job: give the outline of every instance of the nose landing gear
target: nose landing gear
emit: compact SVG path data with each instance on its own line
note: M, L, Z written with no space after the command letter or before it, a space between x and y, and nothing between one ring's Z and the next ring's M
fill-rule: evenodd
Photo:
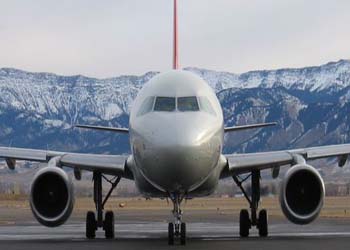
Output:
M186 223L182 222L182 212L180 206L182 201L184 197L180 195L176 194L177 195L170 195L170 198L173 204L173 211L172 211L174 219L174 222L170 222L168 225L168 244L170 245L174 245L174 243L175 237L180 238L180 242L182 246L186 244Z

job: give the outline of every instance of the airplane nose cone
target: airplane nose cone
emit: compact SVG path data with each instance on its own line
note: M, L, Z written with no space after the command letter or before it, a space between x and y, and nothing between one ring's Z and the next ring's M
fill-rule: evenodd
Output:
M216 135L210 135L201 129L193 127L191 128L178 127L175 131L168 130L169 134L158 137L153 145L152 151L154 154L148 160L143 169L149 180L155 185L168 192L184 192L189 191L197 186L204 181L216 164L220 153L220 141Z

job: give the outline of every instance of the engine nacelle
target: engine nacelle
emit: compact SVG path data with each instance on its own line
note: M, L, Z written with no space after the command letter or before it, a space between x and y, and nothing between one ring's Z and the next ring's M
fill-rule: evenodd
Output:
M317 218L323 206L325 193L325 189L323 180L317 170L312 166L305 164L299 164L290 168L287 172L281 186L280 199L281 208L285 216L292 222L296 224L306 224L310 223Z
M64 223L68 219L72 212L74 204L74 193L72 180L67 174L67 173L60 168L56 167L46 167L37 172L31 185L30 198L30 203L31 209L36 219L43 225L50 227L56 227Z

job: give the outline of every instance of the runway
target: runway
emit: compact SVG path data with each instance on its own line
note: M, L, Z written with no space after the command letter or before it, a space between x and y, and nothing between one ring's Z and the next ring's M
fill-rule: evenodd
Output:
M186 246L167 246L167 223L156 221L151 222L131 220L123 220L115 224L116 235L116 239L112 240L105 240L103 232L99 231L95 240L89 240L85 239L85 224L80 221L72 221L58 228L47 228L39 225L34 221L27 221L22 224L17 223L13 225L9 224L0 226L0 249L44 249L49 250L60 249L94 249L98 248L109 249L164 249L175 248L198 249L270 249L291 249L295 250L300 249L347 249L350 245L350 221L342 219L320 219L316 222L310 225L304 226L293 225L282 219L274 220L270 222L270 233L268 238L259 238L256 231L252 230L251 237L244 239L239 238L238 233L238 223L220 220L216 223L214 218L210 218L209 221L203 222L194 221L187 223L188 231L188 241Z

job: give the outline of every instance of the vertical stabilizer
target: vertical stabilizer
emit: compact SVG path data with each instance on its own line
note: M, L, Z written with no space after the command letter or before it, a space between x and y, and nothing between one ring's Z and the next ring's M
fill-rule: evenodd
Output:
M178 52L178 23L177 6L177 0L174 0L174 28L173 26L174 31L173 52L173 69L179 69Z

